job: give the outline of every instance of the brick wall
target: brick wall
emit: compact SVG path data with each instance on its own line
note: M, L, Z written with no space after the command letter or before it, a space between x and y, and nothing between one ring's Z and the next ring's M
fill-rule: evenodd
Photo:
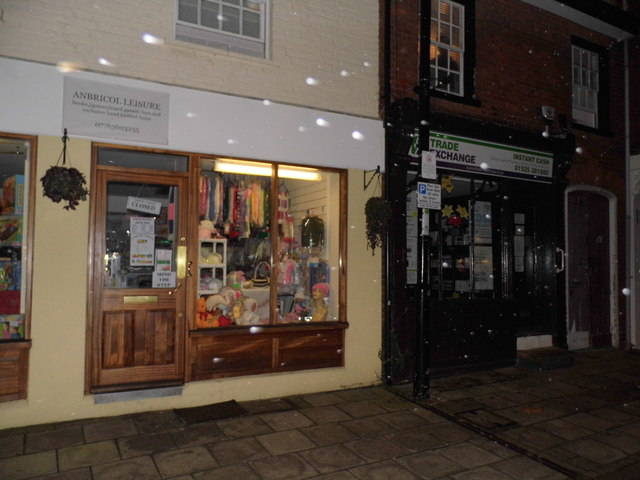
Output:
M173 41L174 2L170 0L28 0L4 0L0 5L0 55L50 64L68 62L88 70L254 98L265 98L290 104L377 118L378 98L378 3L374 0L331 0L315 1L275 0L271 1L271 54L268 60L258 59L180 42ZM147 45L139 40L143 32L149 32L165 40L164 45ZM101 56L113 63L113 67L103 66L96 62ZM319 81L316 85L309 85L304 81L309 76Z
M544 126L540 118L540 105L552 105L558 113L571 118L571 36L578 37L607 50L609 57L610 126L608 131L596 133L568 126L582 152L575 155L568 176L570 183L598 186L612 192L618 199L618 261L619 285L625 286L625 214L624 83L623 44L520 1L514 0L475 0L475 42L476 58L475 81L475 103L471 104L431 97L430 111L477 121L481 124L504 126L527 132L542 133ZM420 0L401 0L392 4L391 14L392 40L390 46L392 58L391 72L391 101L409 97L417 98L413 90L418 81L419 32L418 18ZM640 57L637 38L630 42L631 62L631 153L638 153L640 128L640 90L637 86L637 74ZM622 311L619 320L624 343L624 297L619 297L619 305ZM639 14L639 2L630 2L632 13ZM608 2L618 6L621 2Z
M571 118L571 37L576 36L608 50L610 74L610 131L603 135L570 128L583 152L575 157L569 178L572 183L590 184L610 190L624 203L624 129L623 119L624 97L622 54L622 44L519 1L507 0L476 0L476 50L475 95L480 104L472 105L435 98L431 98L431 111L534 132L543 130L539 109L541 105L552 105L557 113ZM415 96L413 89L418 81L418 22L419 0L404 0L394 3L392 14L392 29L396 39L391 45L393 59L391 100Z

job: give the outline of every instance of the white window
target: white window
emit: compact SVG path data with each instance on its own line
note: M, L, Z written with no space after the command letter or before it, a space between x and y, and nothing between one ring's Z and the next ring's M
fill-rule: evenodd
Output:
M229 51L261 58L266 58L266 24L268 5L268 0L176 0L176 10L175 39Z
M573 84L572 99L573 107L572 112L573 122L594 128L598 128L598 103L599 81L599 55L591 51L573 45L572 50L572 72Z
M437 90L448 93L463 96L464 52L464 5L447 0L431 0L431 31L430 60L430 76L432 84Z

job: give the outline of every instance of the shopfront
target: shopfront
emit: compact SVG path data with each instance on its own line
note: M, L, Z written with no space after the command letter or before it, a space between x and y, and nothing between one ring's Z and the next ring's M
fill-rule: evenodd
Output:
M407 274L399 288L391 288L390 297L406 302L403 310L391 308L393 318L387 344L392 346L388 373L393 383L410 379L422 347L426 349L424 369L437 376L468 370L510 365L516 363L517 349L566 344L566 329L564 319L563 178L566 168L565 146L559 141L545 143L521 132L502 132L488 128L466 128L479 136L461 135L433 129L430 133L430 153L435 161L435 167L424 167L419 157L405 156L407 168L391 178L391 182L403 182L406 192L404 217L407 225L404 244L392 240L391 251L395 257L406 255ZM423 182L437 192L439 205L419 210L420 186ZM420 339L415 326L424 321L424 339ZM424 294L422 320L418 314L421 290Z
M0 93L7 103L0 119L0 137L22 147L18 171L2 157L7 176L25 175L22 243L12 238L7 262L20 263L22 279L5 290L21 302L3 315L9 328L15 323L20 337L0 341L2 402L0 428L201 405L232 400L253 400L376 384L380 376L381 265L366 247L364 206L369 195L362 187L362 172L383 163L383 130L378 120L85 72L64 73L52 66L0 58ZM89 195L71 210L43 195L41 179L65 151L68 164L84 174ZM80 114L105 115L105 121L73 123L65 110L76 99ZM138 132L118 128L120 115L138 115Z
M98 144L94 145L94 187L91 242L93 263L92 290L96 292L90 305L87 344L90 382L86 391L96 393L174 385L192 381L235 376L343 366L346 322L344 252L346 171L214 156L149 151Z

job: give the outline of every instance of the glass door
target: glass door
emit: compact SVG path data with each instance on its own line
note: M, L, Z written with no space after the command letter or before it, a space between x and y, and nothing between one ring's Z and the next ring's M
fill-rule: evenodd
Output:
M93 270L94 300L90 332L91 356L91 390L95 392L147 387L153 385L179 384L183 382L186 280L191 273L187 260L186 234L184 218L188 177L174 172L127 170L97 167L94 186Z

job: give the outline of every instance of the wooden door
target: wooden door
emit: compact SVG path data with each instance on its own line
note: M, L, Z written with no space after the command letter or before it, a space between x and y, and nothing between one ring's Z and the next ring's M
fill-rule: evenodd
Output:
M138 169L132 170L99 167L94 171L92 247L92 290L90 298L90 325L88 331L88 357L90 364L88 383L88 390L94 392L126 390L180 384L184 382L184 349L186 281L190 271L186 263L186 216L188 174Z
M610 265L609 200L596 192L576 191L568 195L568 245L567 249L568 259L568 286L569 320L568 324L569 336L574 332L588 332L590 345L582 345L596 347L611 346L610 303L611 291L610 284L611 278Z

